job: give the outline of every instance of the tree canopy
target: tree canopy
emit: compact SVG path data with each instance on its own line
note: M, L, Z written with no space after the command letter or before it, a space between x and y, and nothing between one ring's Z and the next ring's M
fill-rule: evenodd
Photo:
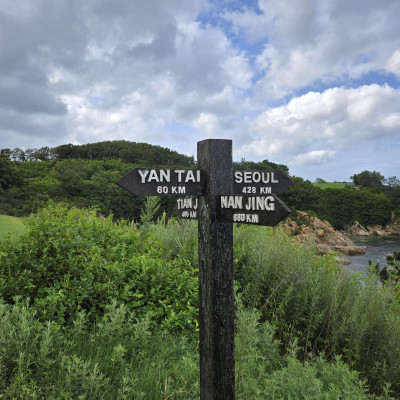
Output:
M52 148L44 147L37 149L0 149L0 214L19 216L26 216L45 206L49 200L81 207L96 206L103 216L112 214L116 220L120 218L139 221L145 199L131 194L114 183L134 167L196 168L194 158L183 155L169 149L144 143L139 143L124 141L107 141L83 145L66 144ZM365 225L384 225L390 221L392 211L400 211L400 189L399 180L394 176L386 179L378 172L363 171L351 177L358 188L327 189L323 190L310 182L299 177L291 177L295 183L281 199L293 210L310 211L321 218L328 220L337 229L356 220ZM286 165L274 163L268 160L258 162L243 160L233 163L234 170L279 170L289 174L289 170ZM175 200L169 197L161 197L160 213L164 211L171 216Z
M354 175L349 178L353 180L353 182L356 186L369 187L373 188L374 187L378 187L383 185L384 177L381 173L374 171L368 171L366 170Z

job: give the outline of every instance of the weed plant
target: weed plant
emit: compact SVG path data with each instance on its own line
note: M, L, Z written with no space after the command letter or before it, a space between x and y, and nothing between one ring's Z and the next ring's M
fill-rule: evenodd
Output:
M146 318L138 322L124 305L113 302L107 309L102 319L93 325L89 324L85 313L81 311L71 325L63 328L53 322L38 322L35 311L27 302L19 299L11 306L0 302L0 399L40 400L44 398L49 400L104 399L114 400L135 399L199 399L199 366L197 340L182 333L173 335L160 329L154 331ZM322 357L302 364L293 354L282 356L279 351L280 344L274 337L274 327L267 322L259 323L258 311L245 309L239 301L236 325L236 396L237 400L286 399L371 399L376 398L367 394L365 384L339 359L329 363Z
M199 398L197 332L198 297L197 256L197 224L192 221L161 220L157 223L148 222L144 228L122 221L118 222L98 216L94 210L80 210L58 204L50 206L28 220L26 231L16 240L3 239L0 245L0 399L194 399ZM373 275L362 281L360 276L351 274L336 264L333 257L316 256L313 246L299 246L278 230L242 225L234 228L234 263L237 292L236 351L236 387L238 399L361 399L372 398L387 399L400 396L400 322L398 301L390 285L378 285Z
M238 226L235 231L235 277L243 295L243 300L247 307L259 309L261 313L261 321L269 321L277 327L277 335L282 345L281 351L288 353L292 343L296 343L298 360L305 361L320 353L329 360L333 360L339 355L352 368L361 372L366 379L372 391L381 393L387 382L391 384L396 393L400 394L400 318L398 305L393 288L379 286L375 277L371 273L363 282L360 275L352 274L335 263L333 256L317 257L312 246L300 246L292 242L282 233L276 230Z

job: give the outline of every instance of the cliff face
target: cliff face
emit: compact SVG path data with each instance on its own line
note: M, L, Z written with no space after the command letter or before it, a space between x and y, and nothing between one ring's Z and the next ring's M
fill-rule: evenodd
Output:
M393 218L391 223L384 228L380 225L372 226L368 226L364 227L357 221L353 224L345 227L346 234L354 236L370 236L374 235L379 236L387 236L400 235L400 217L396 219Z
M351 239L347 237L344 233L333 229L329 222L310 216L306 213L302 212L298 212L304 223L300 225L288 217L282 225L282 229L287 232L297 240L300 242L309 242L314 239L317 250L319 254L324 254L336 252L346 255L366 254L363 248L355 246ZM341 262L346 263L346 259L340 259Z

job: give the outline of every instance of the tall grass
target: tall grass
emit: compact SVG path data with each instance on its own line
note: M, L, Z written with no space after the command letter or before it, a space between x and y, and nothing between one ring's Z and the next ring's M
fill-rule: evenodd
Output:
M322 354L329 360L333 360L338 355L353 368L361 372L366 379L372 391L381 393L387 381L391 384L396 393L400 394L400 319L399 308L393 289L388 286L379 286L373 275L369 275L366 280L362 280L360 275L352 274L336 264L333 257L329 256L324 257L316 256L313 247L299 246L293 243L279 231L249 227L238 227L235 231L236 279L243 293L243 298L247 306L257 308L261 313L261 320L270 321L278 328L278 337L283 345L282 351L287 352L293 342L297 343L297 357L305 361L316 354Z
M103 219L94 212L56 205L49 207L29 220L27 231L16 240L0 240L0 345L0 399L195 399L199 397L197 334L197 224L192 221L161 220L157 223L147 223L143 229L123 222L114 223L111 218ZM316 256L313 246L300 246L278 231L267 228L241 225L234 228L234 264L237 295L236 348L237 399L300 399L375 398L372 392L389 399L389 385L396 397L400 397L400 307L390 286L379 286L371 275L364 282L359 275L351 274L335 263L334 258Z
M13 306L0 303L0 399L43 400L105 399L113 400L134 399L162 400L173 399L199 399L199 366L197 341L183 333L173 335L167 332L151 330L147 320L136 321L123 305L110 304L101 321L90 327L82 311L71 326L63 328L52 322L43 323L38 321L33 310L25 301L18 300ZM366 388L356 372L351 372L347 366L338 359L331 363L321 358L310 361L303 365L293 355L281 356L279 352L279 343L274 337L274 327L268 323L258 323L258 313L244 308L239 301L236 325L236 399L241 400L305 398L310 399L336 399L340 398L363 399L374 398L366 394Z

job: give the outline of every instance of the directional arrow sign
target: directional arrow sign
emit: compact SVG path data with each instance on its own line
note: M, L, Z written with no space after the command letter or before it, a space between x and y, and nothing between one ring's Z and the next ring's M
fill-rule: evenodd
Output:
M233 194L260 194L265 195L273 193L278 195L283 193L295 183L281 171L251 171L239 170L233 172Z
M273 194L269 195L220 195L220 214L223 221L269 226L274 226L290 213L291 211L276 195Z
M175 204L174 209L175 214L181 219L197 219L198 200L197 197L190 197L188 198L179 198Z
M129 191L140 196L163 196L202 195L204 191L204 181L200 170L168 169L135 168L117 181L117 184Z

